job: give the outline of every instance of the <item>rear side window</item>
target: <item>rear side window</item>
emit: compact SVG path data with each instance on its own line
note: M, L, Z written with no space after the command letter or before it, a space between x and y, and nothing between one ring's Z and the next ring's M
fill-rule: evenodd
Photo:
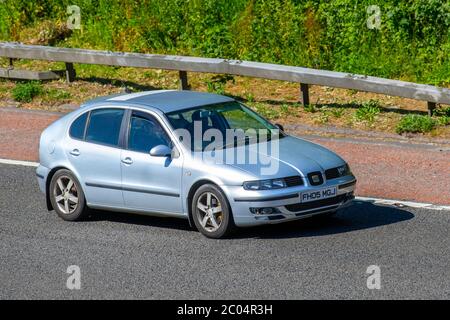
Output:
M90 116L89 122L86 135L86 141L91 142L103 144L111 146L118 146L121 124L124 113L124 110L120 109L99 109L91 111Z
M87 112L77 118L71 125L69 133L72 138L77 139L83 140L84 139L84 135L86 123L88 115L88 113Z

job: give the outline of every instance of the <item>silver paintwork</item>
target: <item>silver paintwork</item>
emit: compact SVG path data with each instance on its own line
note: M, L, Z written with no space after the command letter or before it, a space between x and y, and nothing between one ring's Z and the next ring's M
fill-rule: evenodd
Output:
M300 202L300 193L348 183L356 180L354 176L350 175L330 180L325 179L321 186L311 186L306 177L309 172L318 171L323 175L326 169L337 167L346 164L343 159L324 147L296 137L288 136L280 140L278 158L266 154L260 155L278 162L279 169L277 174L261 176L258 165L240 164L216 164L204 161L185 148L178 140L165 114L175 110L233 100L219 95L186 91L145 92L137 96L116 95L93 100L61 118L45 129L41 136L39 150L40 163L37 172L40 189L47 194L47 179L57 168L66 168L74 174L82 186L88 206L94 208L166 216L189 218L189 197L193 195L194 188L204 182L214 183L225 193L231 209L236 226L249 226L295 220L347 206L351 201L343 201L336 206L324 206L299 212L289 212L284 206ZM138 110L148 113L156 117L171 139L176 149L176 156L164 157L86 142L71 138L69 134L69 126L81 113L104 107ZM244 190L242 185L244 181L287 177L295 175L303 177L305 185L273 190L262 190L258 191ZM272 207L278 209L283 218L278 220L270 220L269 215L255 215L250 212L250 207ZM351 194L355 188L354 184L344 189L338 189L337 195ZM248 146L238 146L236 152L244 152ZM267 200L274 197L283 199Z

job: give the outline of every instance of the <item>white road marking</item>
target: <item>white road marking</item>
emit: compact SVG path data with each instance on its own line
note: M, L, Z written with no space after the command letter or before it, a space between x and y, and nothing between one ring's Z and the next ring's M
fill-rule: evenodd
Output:
M155 94L172 91L176 91L174 90L155 90L153 91L149 91L139 92L128 94L122 95L108 99L108 101L126 101L135 98L139 97L144 96Z
M429 203L416 202L412 201L407 201L391 199L376 198L366 197L356 197L355 200L359 201L372 202L378 204L382 204L400 207L424 208L426 209L437 210L449 210L450 212L450 206L441 205L437 205Z
M358 201L370 202L378 204L382 204L400 207L405 206L403 207L421 208L435 210L446 210L450 211L450 206L438 205L427 203L416 202L391 199L375 198L369 197L361 197L359 196L354 199ZM40 164L36 162L22 161L18 160L2 159L0 157L0 164L20 165L22 166L36 167Z
M39 163L36 162L24 161L17 160L3 159L0 158L0 164L20 165L23 166L35 167L39 166Z

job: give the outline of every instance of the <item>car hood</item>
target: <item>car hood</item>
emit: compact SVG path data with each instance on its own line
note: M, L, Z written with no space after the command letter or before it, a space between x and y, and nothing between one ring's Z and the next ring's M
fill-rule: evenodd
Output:
M240 146L234 149L236 156L244 152L246 156L245 162L235 161L226 165L243 170L259 179L266 179L296 175L300 175L304 177L310 172L321 171L339 166L345 164L345 161L335 153L317 144L298 138L290 136L286 136L280 139L271 141L264 144L260 143L253 145ZM249 163L252 156L256 158L257 162ZM278 148L275 144L278 143Z

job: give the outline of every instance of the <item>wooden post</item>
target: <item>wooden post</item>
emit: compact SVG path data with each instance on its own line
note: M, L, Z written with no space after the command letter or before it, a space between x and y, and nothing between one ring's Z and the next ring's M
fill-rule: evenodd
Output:
M179 90L189 90L189 87L187 73L186 71L179 71Z
M428 114L430 116L434 115L433 114L433 112L436 108L436 103L432 102L427 102Z
M306 106L310 104L309 97L309 88L308 84L301 83L300 86L301 100L301 104L302 102L303 106Z
M13 58L9 58L9 69L14 69L13 62L14 59Z
M69 83L73 82L74 81L76 76L76 72L74 68L73 63L65 63L66 69L66 82Z

